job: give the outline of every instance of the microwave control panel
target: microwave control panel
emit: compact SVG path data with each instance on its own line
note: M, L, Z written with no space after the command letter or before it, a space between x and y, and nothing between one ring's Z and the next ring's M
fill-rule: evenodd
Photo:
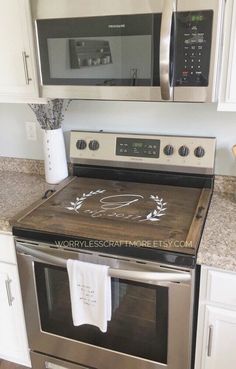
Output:
M176 14L176 43L175 41L176 49L175 82L175 86L208 86L209 80L209 75L211 51L213 20L213 10L206 11L180 12Z

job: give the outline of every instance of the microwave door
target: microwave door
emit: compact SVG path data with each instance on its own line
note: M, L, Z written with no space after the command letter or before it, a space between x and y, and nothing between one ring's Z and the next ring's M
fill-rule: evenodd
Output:
M224 0L178 0L178 4L176 16L175 53L174 92L174 101L205 102L212 102L216 101L217 95L217 75L219 64L220 35L221 33L223 8Z
M39 20L37 24L43 93L43 97L52 97L57 95L61 97L91 99L161 101L160 84L159 57L160 45L161 9L159 13L123 15L67 19Z
M84 4L83 12L65 13L67 17L61 18L55 9L54 19L48 18L47 14L40 13L41 19L36 19L36 27L41 74L42 96L50 98L57 96L64 98L99 99L105 100L172 101L172 85L171 66L173 66L172 51L173 37L172 18L176 1L170 0L144 1L137 7L136 1L132 0L122 5L122 11L115 10L108 4L103 8L102 15L96 7L93 14L88 6ZM160 52L162 56L160 62Z

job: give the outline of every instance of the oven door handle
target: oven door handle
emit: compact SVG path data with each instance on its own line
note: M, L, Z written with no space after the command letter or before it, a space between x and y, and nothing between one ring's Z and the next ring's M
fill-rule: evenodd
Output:
M162 15L161 25L160 38L160 79L161 93L162 99L167 101L171 100L173 92L173 87L171 86L170 73L170 63L171 63L170 59L171 55L170 51L171 41L172 19L173 14L176 9L176 0L164 0L164 7Z
M188 282L192 279L190 273L186 272L178 272L180 273L174 272L156 272L142 271L117 269L113 268L109 268L109 276L115 278L124 279L132 281L140 281L138 282L157 284L160 282ZM48 254L45 252L34 249L32 247L17 243L16 245L17 251L28 255L37 258L40 262L49 263L60 267L67 268L67 260L59 257Z

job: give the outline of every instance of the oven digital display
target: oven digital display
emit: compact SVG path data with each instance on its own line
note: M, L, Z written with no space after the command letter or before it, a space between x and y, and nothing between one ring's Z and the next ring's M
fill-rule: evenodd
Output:
M134 142L132 146L135 148L142 148L143 147L143 143Z
M141 157L146 158L159 158L160 152L160 140L150 139L144 139L124 138L118 137L116 143L116 155L119 156Z

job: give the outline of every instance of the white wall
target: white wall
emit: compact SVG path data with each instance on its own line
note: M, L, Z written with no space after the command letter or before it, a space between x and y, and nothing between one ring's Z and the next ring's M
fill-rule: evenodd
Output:
M179 104L157 103L114 102L90 101L73 101L65 115L65 120L63 125L68 149L68 143L69 131L73 129L115 131L118 132L135 132L165 134L209 136L217 137L216 174L236 175L236 161L233 157L231 151L232 146L236 143L236 113L221 113L216 111L216 105L212 104ZM0 156L18 157L23 158L43 159L42 142L42 136L38 127L38 138L37 142L26 140L24 121L35 121L35 117L27 105L7 104L0 104L0 124L1 128L0 145Z

